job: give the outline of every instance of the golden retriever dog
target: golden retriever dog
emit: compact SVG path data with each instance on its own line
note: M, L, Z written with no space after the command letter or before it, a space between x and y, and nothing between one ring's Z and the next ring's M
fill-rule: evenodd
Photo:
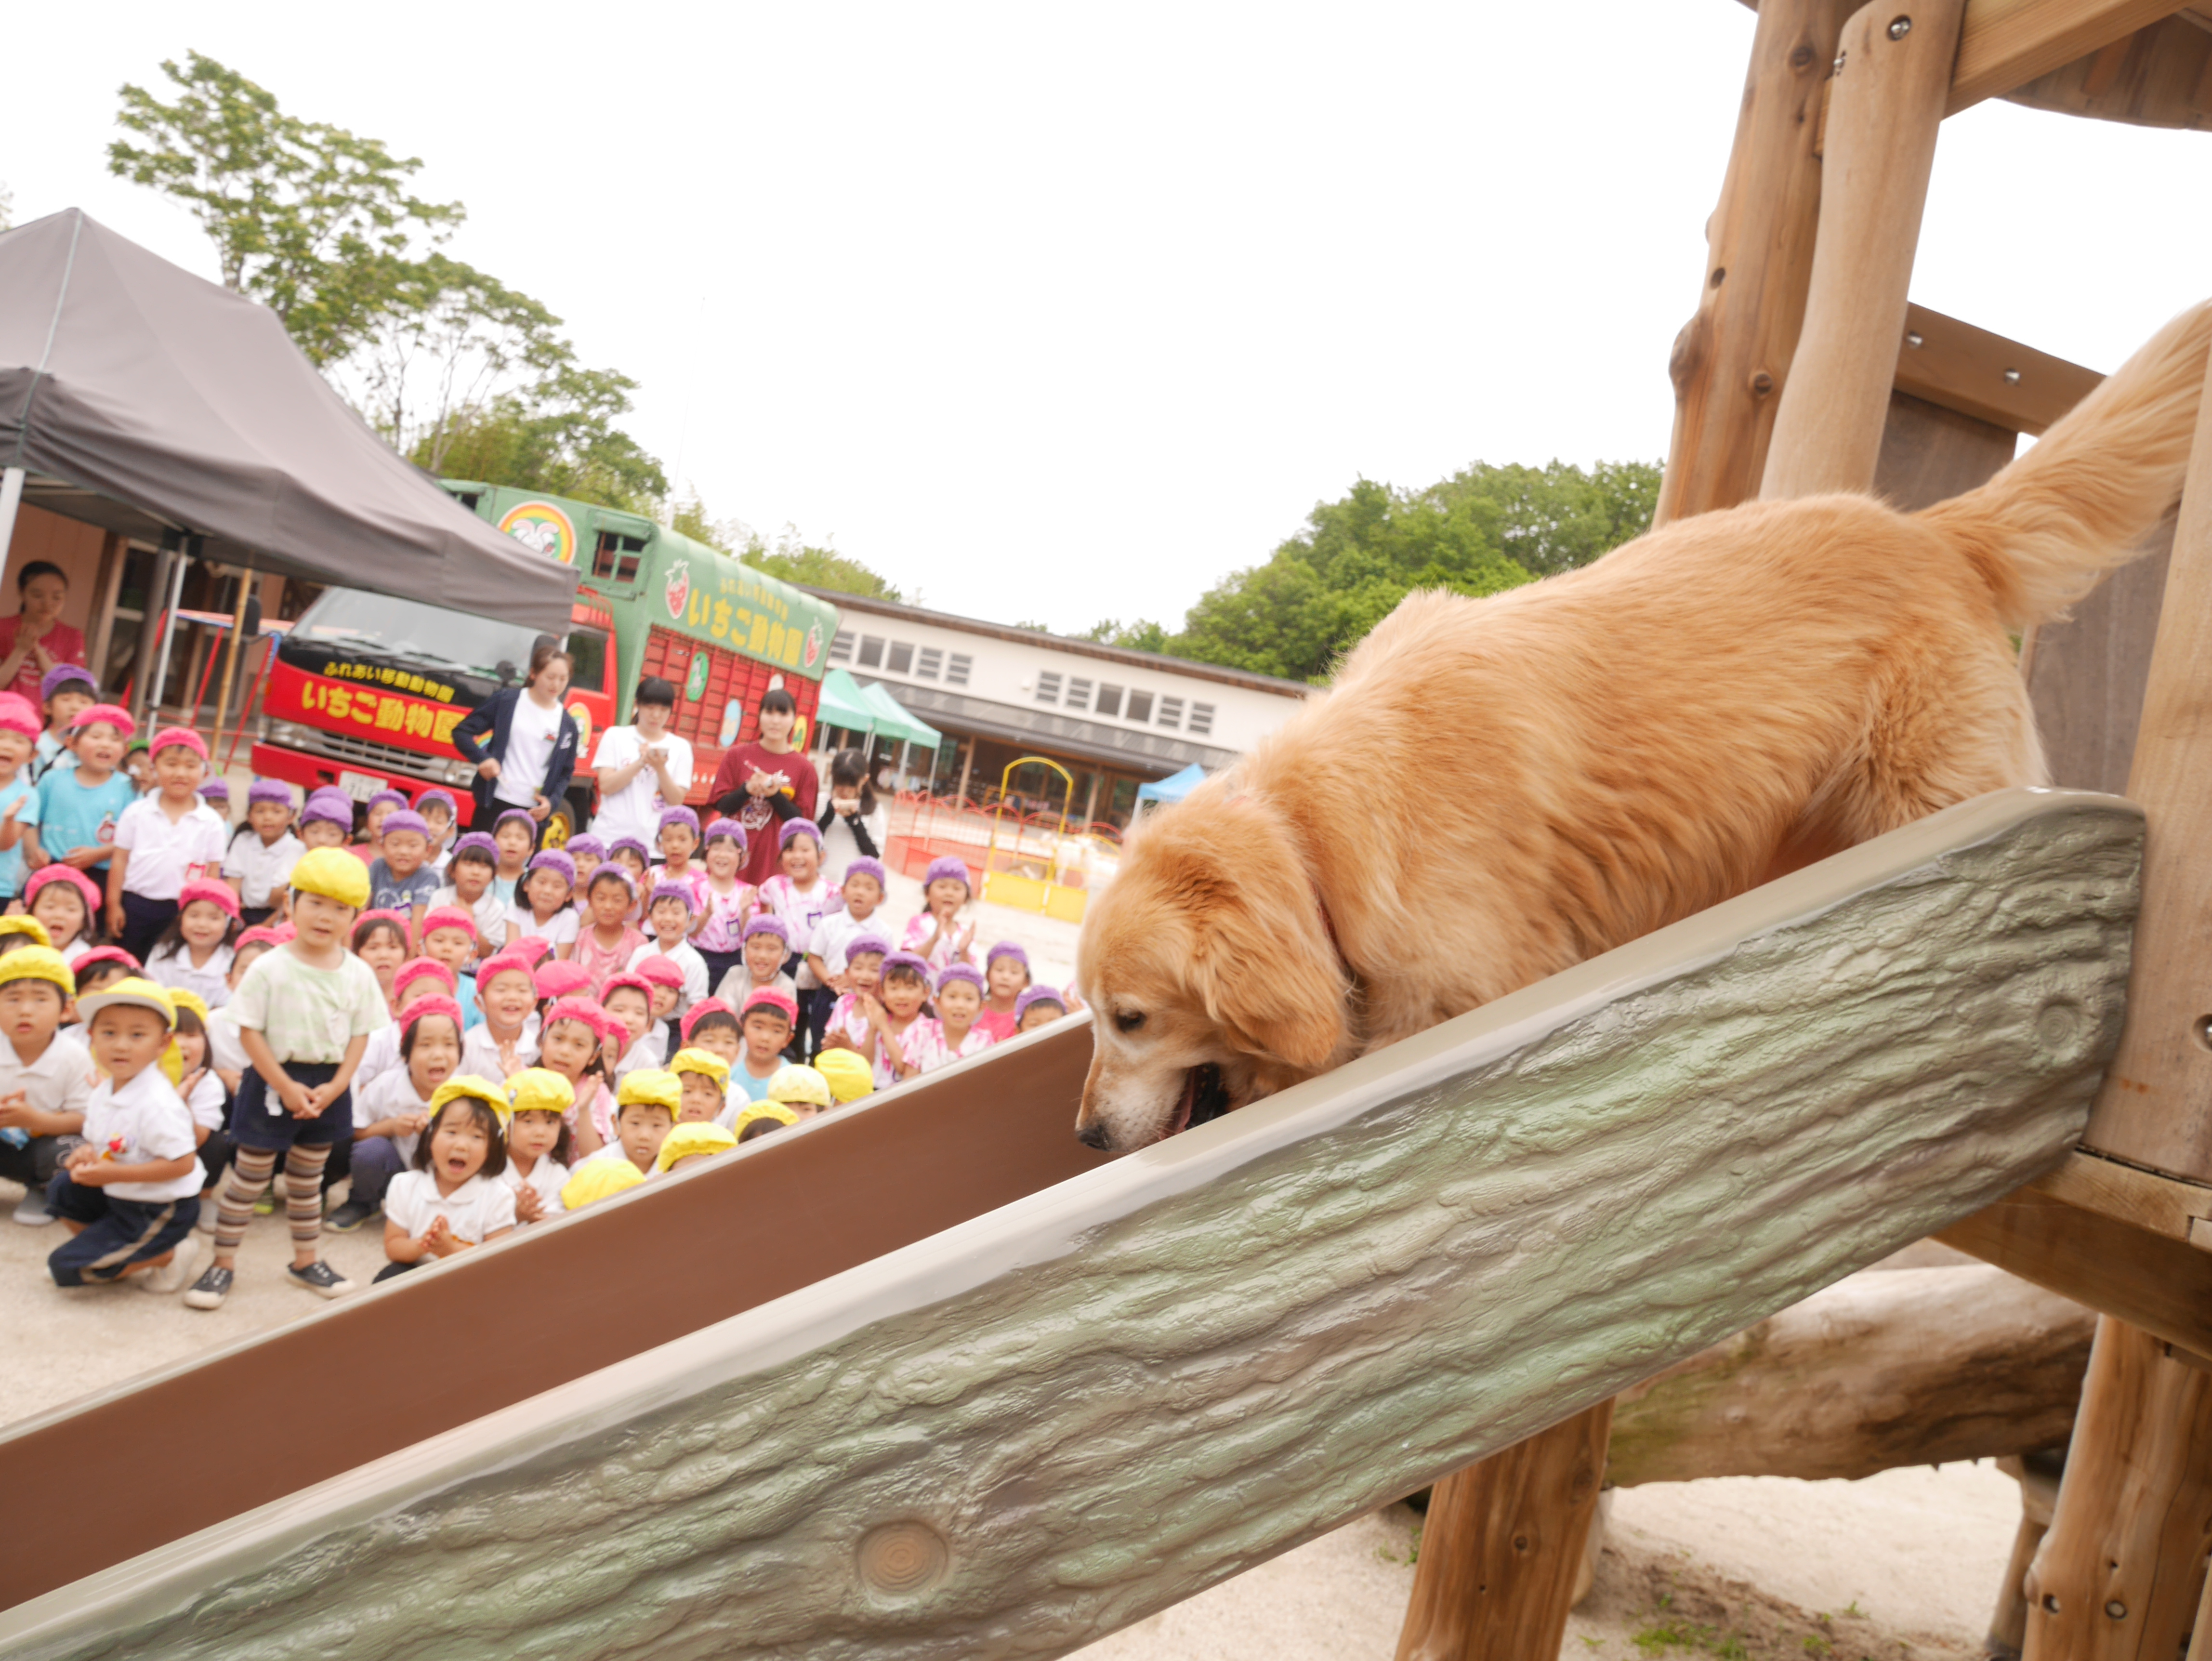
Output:
M1850 494L1749 504L1668 525L1578 570L1480 600L1436 592L1411 594L1346 658L1332 687L1232 767L1139 829L1113 883L1095 898L1079 948L1079 982L1094 1009L1096 1043L1076 1131L1102 1150L1133 1150L1410 1035L1745 891L1773 874L1989 790L2048 781L2011 635L2057 618L2136 549L2180 495L2212 347L2212 302L2177 318L2033 446L1981 489L1914 514Z

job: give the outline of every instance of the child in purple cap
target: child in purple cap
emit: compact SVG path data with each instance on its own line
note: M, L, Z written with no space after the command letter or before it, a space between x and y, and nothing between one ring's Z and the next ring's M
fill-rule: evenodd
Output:
M74 767L76 757L67 739L76 718L82 710L98 702L97 684L88 669L78 664L60 664L45 672L40 683L40 698L46 719L44 730L37 736L29 770L29 782L34 784L50 770Z
M994 1042L1002 1042L1014 1035L1018 1026L1018 1004L1021 993L1030 986L1033 978L1026 952L1018 943L1005 940L993 946L985 956L986 999L976 1024L990 1033Z
M636 893L626 869L609 860L598 865L584 890L584 913L574 946L573 960L591 974L591 995L596 1000L611 977L627 972L630 959L647 944L644 934L628 921L636 908Z
M690 883L672 880L655 886L647 903L647 917L654 938L635 952L627 968L634 971L650 957L664 956L683 971L683 983L673 1014L678 1017L695 1002L708 995L705 961L688 940L694 917L692 891Z
M810 1046L818 1040L819 1023L806 1019L813 1003L808 995L821 989L820 981L805 962L805 949L823 918L834 908L838 897L821 868L821 831L810 819L796 818L786 820L779 830L781 871L762 884L757 904L763 914L775 916L784 923L793 948L784 967L794 977L802 1012L800 1043ZM813 1054L811 1047L802 1048L803 1056ZM818 1013L826 1016L826 1002Z
M379 855L368 866L372 910L394 910L406 918L410 940L418 934L422 918L441 887L437 873L429 867L430 836L428 824L414 811L400 806L389 808L379 821L371 807L372 822L382 824Z
M977 1023L985 995L985 975L969 964L959 962L940 970L935 980L935 1015L916 1021L906 1035L902 1045L906 1063L920 1074L935 1071L988 1049L995 1042L994 1036Z
M608 844L608 860L623 871L628 877L635 902L629 920L634 925L642 925L642 898L650 886L647 877L650 863L648 852L642 842L635 838L625 837L617 838Z
M945 855L933 861L926 869L924 879L925 912L908 921L901 940L901 949L922 957L935 971L955 963L969 961L975 926L973 922L962 926L957 916L971 896L968 866L957 855Z
M742 1009L745 998L760 988L775 988L797 999L796 982L783 968L789 955L789 934L779 918L758 915L745 923L739 961L719 983L714 995L734 1008Z
M199 788L198 795L224 819L227 834L233 827L229 824L230 794L226 779L215 775L204 780Z
M700 824L696 813L687 806L679 806L665 809L661 817L657 837L663 861L650 879L655 889L671 882L682 883L691 891L694 923L704 914L703 893L708 881L706 871L693 861L701 842Z
M415 811L422 817L429 830L430 846L427 866L442 877L450 852L448 844L459 818L456 799L447 790L434 787L421 792L415 803Z
M401 791L388 788L370 795L363 805L365 830L361 844L370 851L365 856L372 859L380 850L384 824L392 812L408 808L407 798Z
M892 951L886 935L872 930L854 935L845 943L845 991L837 998L825 1021L821 1049L842 1048L853 1050L873 1061L877 1051L873 1020L880 1018L881 967Z
M570 837L562 849L574 861L575 873L575 891L580 902L587 891L592 873L606 855L606 849L601 838L590 833L580 833Z
M289 787L276 780L256 779L248 788L246 826L229 842L220 873L239 895L243 926L250 928L264 924L281 907L293 867L305 850L305 845L291 830L293 802Z
M343 792L323 787L309 793L299 817L299 837L306 850L327 846L344 846L349 843L355 818L354 805Z
M807 966L819 990L810 990L802 1000L802 1019L811 1032L814 1050L818 1050L832 1010L840 998L854 990L848 975L848 945L854 938L878 932L885 926L876 917L887 888L887 873L881 861L869 855L857 855L847 863L839 891L842 905L823 916L806 944Z
M473 830L458 837L447 862L447 884L432 897L433 906L458 906L470 912L480 944L480 958L497 952L507 943L509 926L508 905L497 896L494 879L499 853L491 836Z
M1066 1002L1057 989L1048 986L1033 986L1022 993L1017 1001L1016 1033L1020 1034L1043 1028L1069 1013Z
M517 806L499 813L491 832L498 855L493 883L502 904L511 907L516 904L520 884L538 841L538 823L529 811Z
M518 938L535 936L548 941L552 960L566 960L573 956L580 922L571 903L574 889L574 864L568 854L560 850L544 850L533 855L528 863L519 901L509 911L509 920L518 931Z
M702 912L695 924L692 942L707 964L709 985L718 986L736 968L741 958L744 925L756 910L757 891L742 878L747 843L742 826L734 819L719 817L706 826L703 854L704 881L700 896Z

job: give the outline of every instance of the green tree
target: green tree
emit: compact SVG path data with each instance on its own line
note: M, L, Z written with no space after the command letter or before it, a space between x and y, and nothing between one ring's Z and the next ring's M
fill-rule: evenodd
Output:
M1126 648L1163 654L1170 650L1170 633L1164 624L1139 618L1124 625L1119 619L1106 619L1077 637Z
M713 520L696 492L678 504L667 518L672 529L739 558L757 569L785 581L898 603L905 598L899 590L866 563L830 549L807 545L795 526L787 526L773 545L741 521Z
M669 489L663 469L613 420L629 411L635 382L613 372L571 369L537 389L532 404L511 397L461 412L445 437L441 473L449 477L495 483L561 495L647 515L655 514ZM427 437L419 441L410 459L428 469Z
M416 238L441 241L465 216L460 204L433 202L414 194L409 182L422 166L420 159L394 157L381 142L283 113L272 94L217 61L194 52L161 65L175 94L170 102L135 84L122 87L118 125L145 143L119 137L108 147L110 173L161 192L188 206L216 246L224 285L267 303L311 361L321 366L346 355L374 319L391 307Z

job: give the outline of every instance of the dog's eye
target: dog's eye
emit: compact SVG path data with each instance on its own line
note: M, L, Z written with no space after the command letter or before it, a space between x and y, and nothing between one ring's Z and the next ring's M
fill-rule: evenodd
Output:
M1115 1018L1117 1028L1123 1032L1133 1032L1144 1025L1146 1017L1144 1012L1118 1012Z

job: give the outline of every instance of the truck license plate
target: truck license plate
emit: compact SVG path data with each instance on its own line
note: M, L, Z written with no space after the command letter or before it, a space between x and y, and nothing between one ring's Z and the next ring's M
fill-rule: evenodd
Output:
M338 778L339 786L355 802L363 802L386 787L385 781L378 777L351 770L342 770Z

